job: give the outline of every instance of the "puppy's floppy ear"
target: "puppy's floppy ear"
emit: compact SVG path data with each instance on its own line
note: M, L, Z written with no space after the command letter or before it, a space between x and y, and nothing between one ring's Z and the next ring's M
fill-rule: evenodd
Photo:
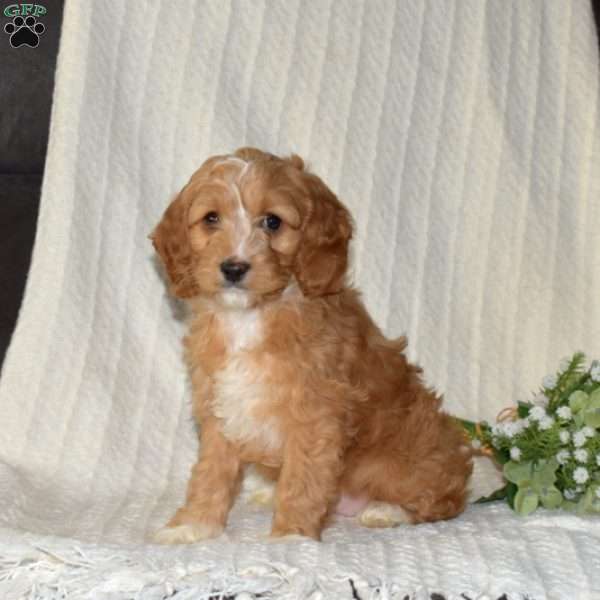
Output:
M192 264L192 250L189 239L188 214L191 199L185 195L185 189L173 200L165 212L161 220L150 236L151 240L165 267L170 283L170 290L173 295L180 298L190 298L198 294L199 290L194 280L191 272Z
M342 288L348 261L348 245L352 235L352 222L349 212L323 182L315 175L304 173L303 177L308 193L309 210L303 225L303 236L294 266L294 274L304 295L313 297L336 293ZM302 159L295 157L300 160L299 169L303 168Z

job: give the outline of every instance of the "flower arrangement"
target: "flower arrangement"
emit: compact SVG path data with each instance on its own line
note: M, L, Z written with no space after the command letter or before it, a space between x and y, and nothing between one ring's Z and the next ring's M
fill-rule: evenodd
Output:
M563 360L558 372L543 379L541 389L531 402L519 402L517 406L500 413L497 424L477 423L460 420L475 447L492 456L502 465L506 486L478 502L505 499L518 514L527 515L540 506L551 509L561 508L579 513L592 512L600 513L600 362L594 361L587 367L584 353L576 353L572 358Z

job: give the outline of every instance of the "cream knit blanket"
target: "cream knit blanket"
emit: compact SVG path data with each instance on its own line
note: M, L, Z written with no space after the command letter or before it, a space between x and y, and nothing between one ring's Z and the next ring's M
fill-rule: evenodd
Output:
M501 505L472 507L456 521L383 531L366 530L345 519L326 532L324 543L267 544L269 514L237 505L226 538L185 548L156 548L143 541L179 505L197 448L180 348L181 308L167 296L146 237L172 196L206 156L245 145L301 154L349 206L355 217L354 276L375 319L389 335L408 334L410 355L424 365L429 382L445 393L447 409L470 418L490 418L514 400L527 398L562 356L579 349L600 357L600 166L598 49L588 0L459 0L453 1L321 0L94 1L68 0L66 6L38 231L24 305L0 380L0 566L0 598L142 598L208 598L211 592L268 592L280 598L429 598L431 593L470 598L600 598L600 521L544 512L520 520Z

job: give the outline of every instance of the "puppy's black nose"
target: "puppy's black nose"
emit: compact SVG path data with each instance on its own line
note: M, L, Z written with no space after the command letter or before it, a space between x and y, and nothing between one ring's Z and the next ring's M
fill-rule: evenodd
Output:
M239 282L250 268L250 263L240 261L240 262L229 259L221 263L220 268L226 280L233 283Z

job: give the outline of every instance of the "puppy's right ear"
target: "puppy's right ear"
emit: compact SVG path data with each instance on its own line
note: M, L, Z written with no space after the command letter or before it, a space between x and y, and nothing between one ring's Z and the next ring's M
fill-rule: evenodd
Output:
M198 295L199 290L192 274L193 259L191 245L189 239L188 214L190 203L189 197L185 195L184 190L173 200L165 212L161 220L150 236L151 240L165 267L170 283L169 290L175 296L181 298L190 298Z

